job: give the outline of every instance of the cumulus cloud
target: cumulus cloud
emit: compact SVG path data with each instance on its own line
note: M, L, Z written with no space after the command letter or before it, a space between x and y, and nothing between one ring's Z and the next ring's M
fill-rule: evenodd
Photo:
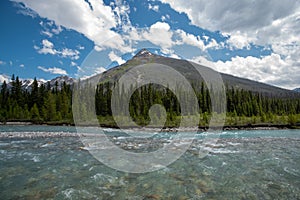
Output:
M252 56L245 57L241 57L237 56L228 61L223 62L223 61L212 62L203 57L194 57L191 61L205 65L210 67L220 72L257 81L262 82L289 89L293 89L300 86L300 66L295 66L291 65L291 60L287 58L283 60L280 55L274 53L266 57L261 58L257 58Z
M145 31L143 34L143 37L147 40L148 40L154 44L162 47L163 48L170 48L174 43L172 39L173 33L170 29L170 27L168 23L162 22L156 22L156 23L151 25L149 29L149 31Z
M237 0L228 1L214 0L209 1L201 0L192 0L188 1L174 0L160 0L164 3L168 3L175 10L182 13L186 13L193 24L205 29L213 31L220 31L229 38L226 42L226 46L233 50L236 49L250 48L251 44L263 46L272 50L273 54L262 58L247 57L247 58L236 57L227 62L229 68L235 65L238 75L246 76L248 70L251 77L260 76L255 79L269 83L284 87L291 88L296 85L300 86L299 79L295 72L299 73L300 61L300 1L289 0L285 1L276 0L270 1L265 0L259 1ZM274 69L270 71L270 74L257 71L258 66L265 69L273 67ZM233 69L224 70L230 73L234 73ZM278 63L271 62L274 58ZM252 71L258 72L258 74L250 73ZM235 64L239 62L239 69ZM222 63L218 62L217 64L224 66ZM265 80L268 77L273 80ZM278 66L278 71L274 68ZM287 75L288 71L292 75ZM278 55L280 58L278 61Z
M39 49L40 48L36 46L33 48L38 49L38 52L38 53L43 54L50 54L54 55L58 53L57 50L54 49L54 47L53 43L46 39L42 40L42 48Z
M256 39L252 38L246 34L239 31L238 31L232 35L230 35L230 37L227 41L228 44L230 49L236 48L237 49L241 49L245 48L250 49L250 43L251 43Z
M57 35L64 30L63 29L61 26L57 26L53 21L44 22L42 21L39 23L43 29L41 32L41 34L42 34L49 37L50 38L55 34Z
M164 53L168 54L172 54L173 52L172 48L175 46L185 45L194 46L198 48L203 51L207 50L209 48L215 48L219 46L215 40L211 38L211 41L207 44L205 44L201 37L193 34L188 33L180 29L172 30L170 26L167 22L162 22L158 21L150 26L149 28L143 29L138 29L132 28L126 38L132 41L148 41L155 45L159 46Z
M178 40L176 43L178 45L184 44L193 46L197 47L203 51L204 51L209 48L215 48L219 46L215 40L213 39L211 39L211 43L210 41L206 46L205 44L203 40L202 40L200 36L196 36L192 34L187 33L184 31L179 29L175 31L176 36L177 34ZM208 40L208 36L206 40L207 42Z
M27 7L22 4L15 3L14 6L20 9L16 12L19 14L22 14L26 16L31 16L29 17L35 18L37 16L36 12L35 12L31 9Z
M37 68L45 72L47 72L53 74L68 75L66 71L66 70L59 68L55 67L51 68L46 68L42 66L38 66Z
M15 1L24 3L25 7L32 9L42 17L47 18L49 22L41 25L48 27L42 32L50 38L56 32L50 28L57 25L57 29L62 26L68 29L72 29L84 35L95 43L95 50L100 51L110 48L125 53L133 51L132 45L134 45L136 41L143 41L148 40L166 51L177 43L173 39L174 31L170 29L169 24L162 22L157 22L148 28L135 32L136 30L131 24L129 17L130 8L126 2L120 0L113 2L108 6L103 3L103 0L76 1L68 0L48 0L44 1L26 0L15 0ZM43 48L40 52L52 54L58 53L52 48ZM159 11L159 6L148 2L148 8L155 11ZM182 35L184 38L181 39L188 42L192 35ZM199 39L197 39L198 47L204 48ZM122 30L122 35L118 34L115 30ZM167 14L164 19L171 18ZM81 13L79 14L84 17L78 17L78 13ZM55 24L51 24L51 22L55 22ZM213 45L213 43L211 43L209 47Z
M76 64L78 63L76 63L72 61L71 60L70 66L74 67L79 65Z
M66 48L61 49L63 50L58 50L54 48L54 44L48 40L47 39L43 39L45 40L42 40L42 46L40 49L38 46L34 46L35 49L38 50L38 53L43 54L59 55L60 56L64 58L68 58L76 60L79 59L80 52L78 50L74 50Z
M251 43L263 45L269 44L275 46L278 41L286 41L285 38L289 37L288 42L290 44L295 41L299 42L300 26L300 2L292 0L283 1L279 0L269 1L265 0L259 1L237 0L229 1L225 3L220 0L213 0L209 1L201 0L192 0L188 1L174 0L161 0L162 2L170 4L172 8L180 12L186 13L194 25L213 31L219 30L231 37L227 42L237 48L242 48L246 47Z
M79 59L79 54L80 54L78 50L74 50L65 48L60 52L59 52L61 56L65 58L68 57L72 59L76 59L75 60Z
M215 31L217 30L221 30L225 32L242 31L248 31L255 30L270 25L274 21L286 17L293 13L299 5L299 1L289 0L284 1L278 0L269 1L265 0L258 1L240 0L232 0L225 3L221 0L212 0L208 1L204 0L192 0L188 1L176 0L160 0L165 3L168 3L177 11L186 13L191 20L193 24L200 26L200 27Z
M111 51L108 55L110 60L113 62L115 61L118 62L119 65L124 64L126 61L120 57L121 56L116 55L114 51Z
M159 6L157 5L151 5L149 2L148 7L149 8L147 9L152 10L156 12L160 11L159 10Z
M69 0L48 0L44 1L28 0L14 0L17 2L22 2L26 7L32 9L42 17L50 20L55 21L56 25L65 27L65 28L74 30L85 35L88 38L94 42L100 48L104 48L109 47L118 49L124 52L129 50L125 44L121 36L117 33L111 30L112 28L116 28L118 24L118 21L114 14L118 12L116 12L109 6L105 5L102 0L77 1ZM118 10L120 14L123 10ZM78 17L79 13L82 17Z

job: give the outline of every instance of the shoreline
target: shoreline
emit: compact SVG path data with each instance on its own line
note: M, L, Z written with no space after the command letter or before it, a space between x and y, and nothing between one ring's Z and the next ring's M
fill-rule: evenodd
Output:
M249 124L247 125L232 126L214 127L210 127L208 130L208 127L183 127L179 128L175 127L166 127L162 128L152 127L144 127L140 128L132 127L124 127L123 129L126 133L126 131L132 132L143 132L146 134L151 132L158 133L170 132L177 133L192 132L203 133L209 131L215 132L237 130L250 130L248 131L255 130L290 130L295 129L300 130L300 127L297 123L297 126L286 125L264 124L259 124L253 125ZM88 132L87 133L81 132L78 133L76 129L76 131L72 131L64 132L63 131L57 132L41 132L37 131L37 132L28 131L22 132L0 131L0 139L21 139L28 138L26 139L45 138L53 138L76 137L85 137L90 136ZM42 124L38 124L27 122L9 122L5 124L0 123L0 127L11 126L17 126L15 127L22 126L63 126L67 127L67 125L48 124L44 123ZM99 128L103 128L105 132L112 132L116 131L117 133L121 129L117 127L102 127L98 126ZM88 128L98 127L89 125L87 126L82 125L77 127ZM94 134L92 135L97 137L101 137L104 135ZM72 127L76 128L74 125L72 126L69 123L68 127Z
M139 128L130 126L126 127L122 127L122 129L136 131L143 131L148 132L146 131L165 132L178 132L197 131L201 131L205 132L209 130L264 130L269 130L292 129L300 129L300 124L293 125L287 124L274 124L267 123L263 124L253 124L237 125L233 125L215 126L207 127L209 126L189 127L180 127L182 128L174 127L165 127L161 128L155 127L143 127ZM46 122L42 123L38 123L22 121L10 121L5 123L1 122L0 123L0 127L3 126L35 126L33 125L42 126L64 126L77 127L75 126L82 127L100 127L104 129L114 129L119 130L120 128L116 126L110 126L90 124L86 124L76 125L71 123L67 123L61 122L63 123L55 122L48 123Z

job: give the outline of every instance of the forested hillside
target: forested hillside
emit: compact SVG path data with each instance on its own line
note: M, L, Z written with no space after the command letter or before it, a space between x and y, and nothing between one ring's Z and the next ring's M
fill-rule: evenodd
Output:
M42 85L39 86L37 80L35 79L31 90L22 90L19 78L13 76L11 82L12 86L9 90L5 82L2 84L0 94L0 122L15 121L27 121L37 123L62 124L73 124L72 105L72 86L63 83L59 86L57 82L55 87L51 89L50 84ZM300 98L295 97L287 98L272 97L248 91L231 88L226 88L227 109L226 120L226 126L234 126L252 124L268 124L295 125L300 122ZM175 95L168 89L151 84L142 87L135 91L131 97L129 106L130 114L137 123L141 125L147 125L150 120L148 113L151 106L155 104L160 104L164 106L167 112L167 120L166 125L171 127L179 125L181 110L180 105ZM102 126L116 126L112 117L111 104L112 87L115 86L109 82L98 84L96 89L95 102L96 113ZM201 82L198 86L194 86L198 100L199 110L201 119L199 123L200 126L207 126L211 115L211 101L208 88ZM192 118L195 113L189 113ZM157 116L158 121L162 116ZM84 115L88 113L80 113ZM126 95L125 93L119 96Z
M295 125L300 122L300 98L293 97L289 98L285 98L266 96L261 94L243 90L239 90L226 87L226 111L227 109L225 125L232 126L254 124L286 124ZM181 112L180 105L175 95L168 89L151 84L140 88L134 92L130 99L129 109L131 115L136 122L141 125L147 125L150 121L148 113L151 106L155 104L159 104L163 105L167 112L167 126L178 126L180 122L180 118ZM111 96L111 88L114 87L111 83L108 82L98 85L96 92L96 113L101 119L108 118L112 115L110 106ZM202 82L197 88L193 87L198 100L199 110L201 118L199 126L208 126L210 116L212 111L211 104L211 100L208 89ZM120 97L126 95L126 93L122 94L122 89L121 91ZM221 104L224 102L217 101L217 104ZM196 113L190 113L192 121L192 116ZM184 91L179 91L179 93L184 93Z
M1 86L0 101L0 121L4 122L9 121L30 121L35 123L50 122L72 123L72 118L71 105L72 95L71 86L66 84L65 81L61 86L56 82L55 88L51 89L49 81L46 85L43 84L39 86L38 81L34 79L31 90L22 90L22 84L18 77L15 78L13 74L11 82L11 87L9 90L5 81Z

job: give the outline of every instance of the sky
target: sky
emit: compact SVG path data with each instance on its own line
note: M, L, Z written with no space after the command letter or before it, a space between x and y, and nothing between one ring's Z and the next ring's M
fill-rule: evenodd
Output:
M208 66L218 71L288 89L293 89L300 86L300 0L292 0L204 0L126 0L45 0L41 1L33 0L1 0L0 5L0 82L8 81L14 73L22 79L31 79L35 77L38 79L49 80L58 76L65 75L76 78L83 78L100 73L110 68L124 63L142 48L149 48L152 52L175 58L185 59Z

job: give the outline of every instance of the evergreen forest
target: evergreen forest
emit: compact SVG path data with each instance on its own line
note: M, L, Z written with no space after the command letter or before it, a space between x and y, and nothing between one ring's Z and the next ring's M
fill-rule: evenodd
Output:
M60 88L57 83L52 89L49 83L39 85L36 79L34 79L31 89L27 90L22 89L22 83L18 77L12 76L10 88L6 82L2 83L0 94L0 121L3 123L12 121L15 122L30 122L40 124L65 124L74 125L72 110L72 86L62 83ZM295 127L299 126L300 120L300 100L299 95L289 97L269 96L240 89L226 87L226 117L225 126L233 127L238 126L261 125L267 126L278 125L291 127ZM175 127L179 125L180 121L181 109L180 104L176 96L169 89L150 84L141 87L133 92L130 99L129 108L130 115L137 124L144 126L150 123L149 110L153 104L160 104L166 109L166 127ZM95 103L94 107L100 124L107 127L118 127L114 121L114 117L122 117L122 112L117 116L112 116L111 102L112 90L116 85L110 82L106 82L96 85L95 92ZM208 126L212 111L211 100L208 89L202 82L193 87L196 94L199 108L200 120L198 123L200 127ZM81 107L80 114L86 117L86 121L90 120L87 113L87 109ZM120 86L119 90L120 92L119 97L125 97L124 86ZM193 113L185 113L192 121L197 112ZM122 104L122 98L120 98L116 103ZM156 116L156 120L160 121L162 116ZM87 83L85 87L91 87ZM183 95L185 91L180 91Z

